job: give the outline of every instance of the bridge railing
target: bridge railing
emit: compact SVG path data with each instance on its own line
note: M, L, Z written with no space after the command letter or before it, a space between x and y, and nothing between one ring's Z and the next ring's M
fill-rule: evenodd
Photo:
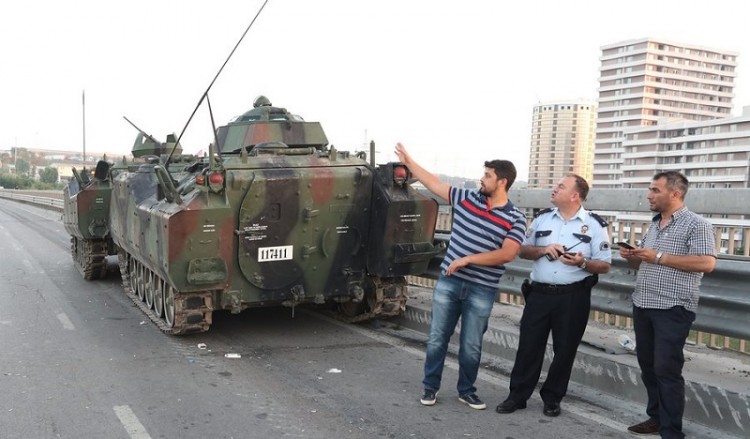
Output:
M64 202L62 199L52 198L45 196L41 196L29 195L25 193L21 193L11 190L0 190L0 198L12 199L16 201L35 205L44 208L61 212L64 210Z
M715 270L704 277L701 287L701 297L694 326L696 342L702 343L705 336L699 333L708 333L710 343L716 347L726 347L747 353L747 341L750 337L750 295L745 287L750 281L750 274L746 262L732 260L720 259ZM627 262L618 256L613 255L613 263L610 272L600 276L599 282L592 291L592 317L596 320L623 327L632 327L632 304L631 297L635 283L636 271L628 266ZM532 261L517 259L506 265L506 272L501 282L501 302L522 304L521 285L523 280L528 278L532 267ZM422 276L409 278L412 283L432 287L439 273L440 256L436 256L430 265L430 270ZM726 346L716 345L716 335L723 336L729 341ZM618 316L622 319L613 319L609 316Z
M718 348L726 348L747 353L750 335L750 264L748 254L750 238L750 221L745 219L750 203L750 189L691 189L685 201L690 209L705 216L713 223L717 238L717 250L720 255L715 271L704 276L701 286L701 298L690 341ZM647 210L646 189L602 190L592 189L585 207L602 214L610 220L609 233L613 242L624 241L636 242L644 236L653 214ZM600 277L600 281L592 292L592 319L625 328L632 327L632 294L637 271L629 267L619 255L616 246L613 250L613 264L609 273ZM507 265L499 293L499 302L521 304L523 300L520 290L523 280L529 277L532 261L517 259ZM515 205L528 211L529 222L534 210L549 207L550 190L527 189L523 190L511 190L511 200ZM420 277L411 277L409 281L424 286L433 286L438 274L442 254L432 260L429 271ZM442 204L437 227L443 231L435 239L446 241L449 236L451 208Z

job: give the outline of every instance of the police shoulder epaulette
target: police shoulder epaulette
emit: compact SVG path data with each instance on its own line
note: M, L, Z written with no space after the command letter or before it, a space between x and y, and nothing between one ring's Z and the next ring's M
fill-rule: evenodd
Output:
M537 212L534 216L535 218L539 216L553 211L555 209L551 208L546 208Z
M601 226L606 228L607 227L609 223L602 217L596 213L592 211L588 211L589 215L593 217Z

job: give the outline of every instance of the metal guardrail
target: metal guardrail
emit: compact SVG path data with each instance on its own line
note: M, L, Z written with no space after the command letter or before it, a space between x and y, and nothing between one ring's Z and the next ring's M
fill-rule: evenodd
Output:
M21 202L56 211L63 212L64 210L64 200L52 198L36 196L24 194L14 193L14 191L10 191L0 190L0 198L12 199Z
M714 271L704 276L701 286L701 295L693 329L719 335L744 339L750 339L750 293L747 287L750 283L750 264L745 260L736 260L720 257ZM592 310L623 316L632 317L632 302L631 297L635 283L637 270L631 268L617 253L613 252L612 266L608 274L599 275L599 282L592 291L591 304ZM499 292L521 296L521 285L524 279L529 277L533 262L519 258L507 264ZM432 259L427 272L420 277L437 280L444 253ZM446 241L445 235L439 235L437 241Z

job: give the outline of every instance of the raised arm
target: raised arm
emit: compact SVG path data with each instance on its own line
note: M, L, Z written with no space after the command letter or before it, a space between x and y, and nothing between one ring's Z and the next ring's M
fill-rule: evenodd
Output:
M415 178L421 182L426 188L434 194L443 199L449 202L450 185L442 181L437 177L425 169L417 163L412 158L401 143L397 143L395 150L395 152L401 162L407 166Z

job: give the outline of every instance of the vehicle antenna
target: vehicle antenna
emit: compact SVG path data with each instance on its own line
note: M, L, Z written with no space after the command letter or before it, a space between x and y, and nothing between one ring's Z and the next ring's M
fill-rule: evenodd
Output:
M268 2L270 0L265 0L259 9L255 16L246 29L215 76L205 91L201 96L198 103L190 116L178 138L176 143L169 155L164 167L166 168L169 163L174 152L192 119L205 98L207 97L209 91L219 76L250 29Z
M151 135L142 130L125 116L122 117L132 126L144 136L149 140L157 145L160 145L161 143Z
M214 140L212 143L213 147L209 146L209 156L209 166L211 169L215 169L215 159L214 154L218 155L219 162L222 162L221 153L218 148L218 140L215 123L209 97L206 94L206 101L208 108L213 131L214 135Z

